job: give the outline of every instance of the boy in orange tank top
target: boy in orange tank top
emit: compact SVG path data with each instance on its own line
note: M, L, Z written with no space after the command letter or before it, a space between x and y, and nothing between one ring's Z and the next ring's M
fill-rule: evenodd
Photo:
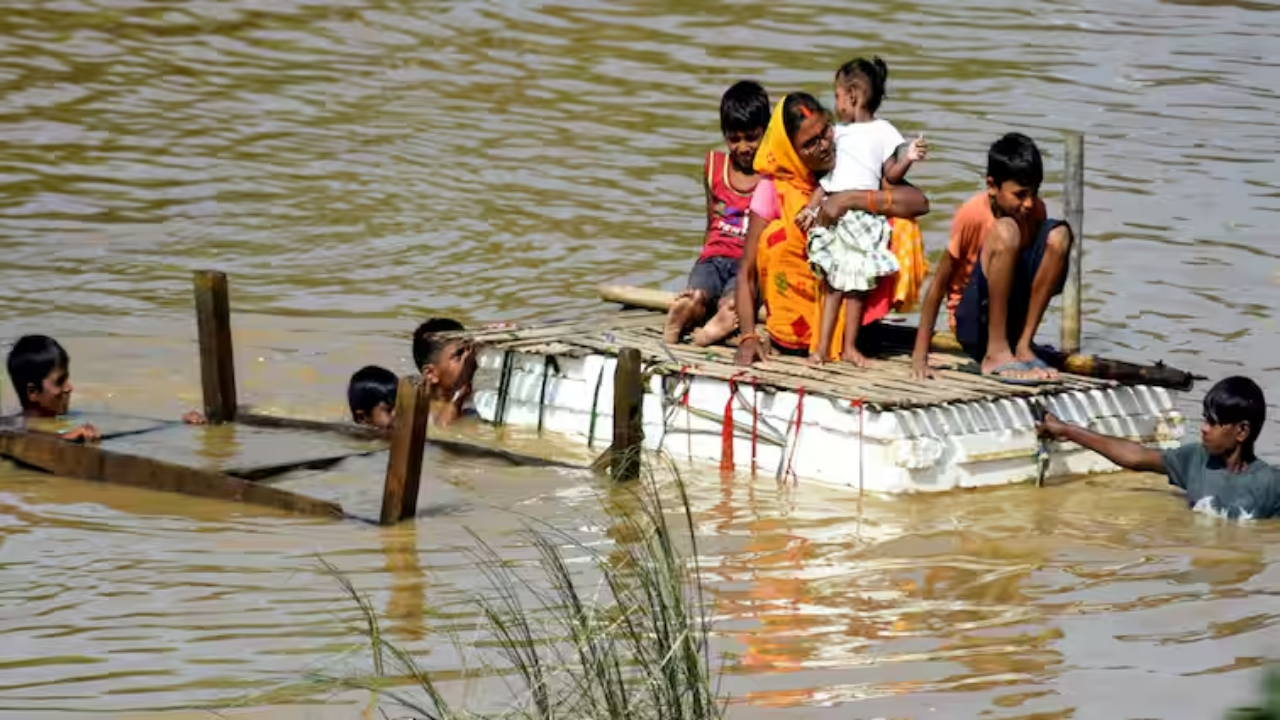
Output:
M675 344L688 328L702 321L713 308L715 313L707 323L693 332L692 339L698 346L706 346L724 339L737 327L733 298L734 286L744 247L751 196L759 180L753 169L754 158L770 118L769 99L763 87L754 81L740 81L726 91L721 102L721 129L729 152L711 151L706 157L703 173L707 221L702 252L689 277L686 289L679 294L669 310L664 333L664 342Z

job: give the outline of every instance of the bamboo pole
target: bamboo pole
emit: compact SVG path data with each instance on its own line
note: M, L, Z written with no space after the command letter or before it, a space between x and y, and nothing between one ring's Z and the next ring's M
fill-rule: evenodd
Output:
M394 424L386 474L380 518L380 524L390 525L415 515L417 506L426 433L430 410L430 384L424 376L419 382L412 377L403 377L398 384Z
M211 425L232 422L235 418L237 403L227 277L223 272L202 270L194 272L194 286L204 408L205 417Z
M642 415L643 394L642 359L640 351L634 348L624 348L619 352L614 381L613 439L610 462L611 476L616 481L626 481L638 479L640 474L640 455L643 438Z
M1079 352L1081 345L1082 270L1084 232L1083 228L1084 204L1084 138L1080 133L1067 132L1065 136L1063 209L1065 218L1071 229L1073 240L1069 254L1069 267L1063 294L1063 302L1060 345L1063 352L1069 355Z

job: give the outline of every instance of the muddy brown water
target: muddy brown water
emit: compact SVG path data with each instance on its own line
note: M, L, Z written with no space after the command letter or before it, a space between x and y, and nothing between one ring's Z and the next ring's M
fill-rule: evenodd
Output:
M1008 128L1030 132L1046 152L1050 209L1057 209L1061 128L1088 133L1085 348L1098 353L1169 363L1213 377L1247 372L1276 395L1277 210L1276 55L1280 5L1232 1L785 3L494 2L71 0L4 4L0 40L0 338L38 330L59 336L72 352L77 407L173 417L199 401L189 270L215 266L231 274L243 399L271 410L319 418L341 417L344 378L367 361L408 369L408 330L426 314L450 314L468 323L559 318L597 308L593 285L603 280L677 287L696 253L701 212L699 157L715 144L718 93L741 75L761 79L775 96L799 87L828 97L830 71L854 53L882 53L892 70L883 116L930 139L936 155L912 173L934 202L925 237L933 252L945 245L949 212L979 185L985 145ZM1231 525L1191 514L1154 478L1114 475L1055 486L864 502L820 488L689 476L734 712L741 717L1207 718L1252 696L1260 664L1279 655L1277 524ZM386 617L388 635L416 650L428 670L455 672L467 658L448 638L476 625L469 529L518 556L519 513L551 522L589 541L607 534L593 479L569 472L511 469L432 454L424 521L392 530L291 518L217 503L58 479L0 466L0 716L200 718L211 705L230 717L367 718L368 697L298 691L302 675L360 666L349 605L315 559L321 555L349 574ZM1263 452L1280 453L1275 430L1264 432Z

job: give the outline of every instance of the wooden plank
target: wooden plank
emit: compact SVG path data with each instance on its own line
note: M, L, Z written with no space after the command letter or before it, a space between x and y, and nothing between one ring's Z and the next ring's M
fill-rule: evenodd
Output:
M236 415L236 389L234 373L234 356L231 333L228 288L226 275L220 272L204 270L194 272L194 286L205 417L210 424L230 423Z
M364 440L386 440L389 434L374 428L347 423L337 423L267 415L253 412L245 407L241 407L237 415L237 422L252 426L271 428L309 430L320 432L330 432ZM536 467L560 467L572 469L587 469L583 465L523 454L505 449L459 440L426 437L424 442L450 453L470 458L499 460L515 466Z
M643 439L642 409L644 390L642 371L642 359L640 351L634 348L624 348L619 352L614 381L613 435L612 454L610 466L612 478L616 481L631 481L639 478L641 466L641 448Z
M246 425L265 428L306 430L333 433L363 440L387 440L388 434L375 428L348 423L338 423L274 416L253 412L249 407L239 407L235 418L235 422Z
M1068 131L1065 135L1063 213L1073 233L1068 272L1062 296L1063 300L1060 343L1063 351L1069 355L1078 352L1081 347L1081 331L1084 198L1084 139L1082 134Z
M56 436L25 432L0 432L0 454L22 463L59 476L185 494L200 497L259 505L289 512L322 517L341 518L346 516L340 505L219 473L116 452L89 445L66 442Z
M380 518L381 525L390 525L415 515L419 491L425 438L430 411L430 382L425 378L402 377L399 383L396 400L395 423L392 433L390 454L387 467Z

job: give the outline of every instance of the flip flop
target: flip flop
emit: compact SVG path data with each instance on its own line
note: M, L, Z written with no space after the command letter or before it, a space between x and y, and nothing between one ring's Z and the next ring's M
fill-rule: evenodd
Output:
M1020 378L1010 377L1001 375L998 373L1013 371L1021 371L1025 372L1036 368L1032 363L1017 361L1011 361L998 366L989 374L981 374L985 378L989 378L1007 384L1028 386L1052 384L1059 383L1058 379Z

